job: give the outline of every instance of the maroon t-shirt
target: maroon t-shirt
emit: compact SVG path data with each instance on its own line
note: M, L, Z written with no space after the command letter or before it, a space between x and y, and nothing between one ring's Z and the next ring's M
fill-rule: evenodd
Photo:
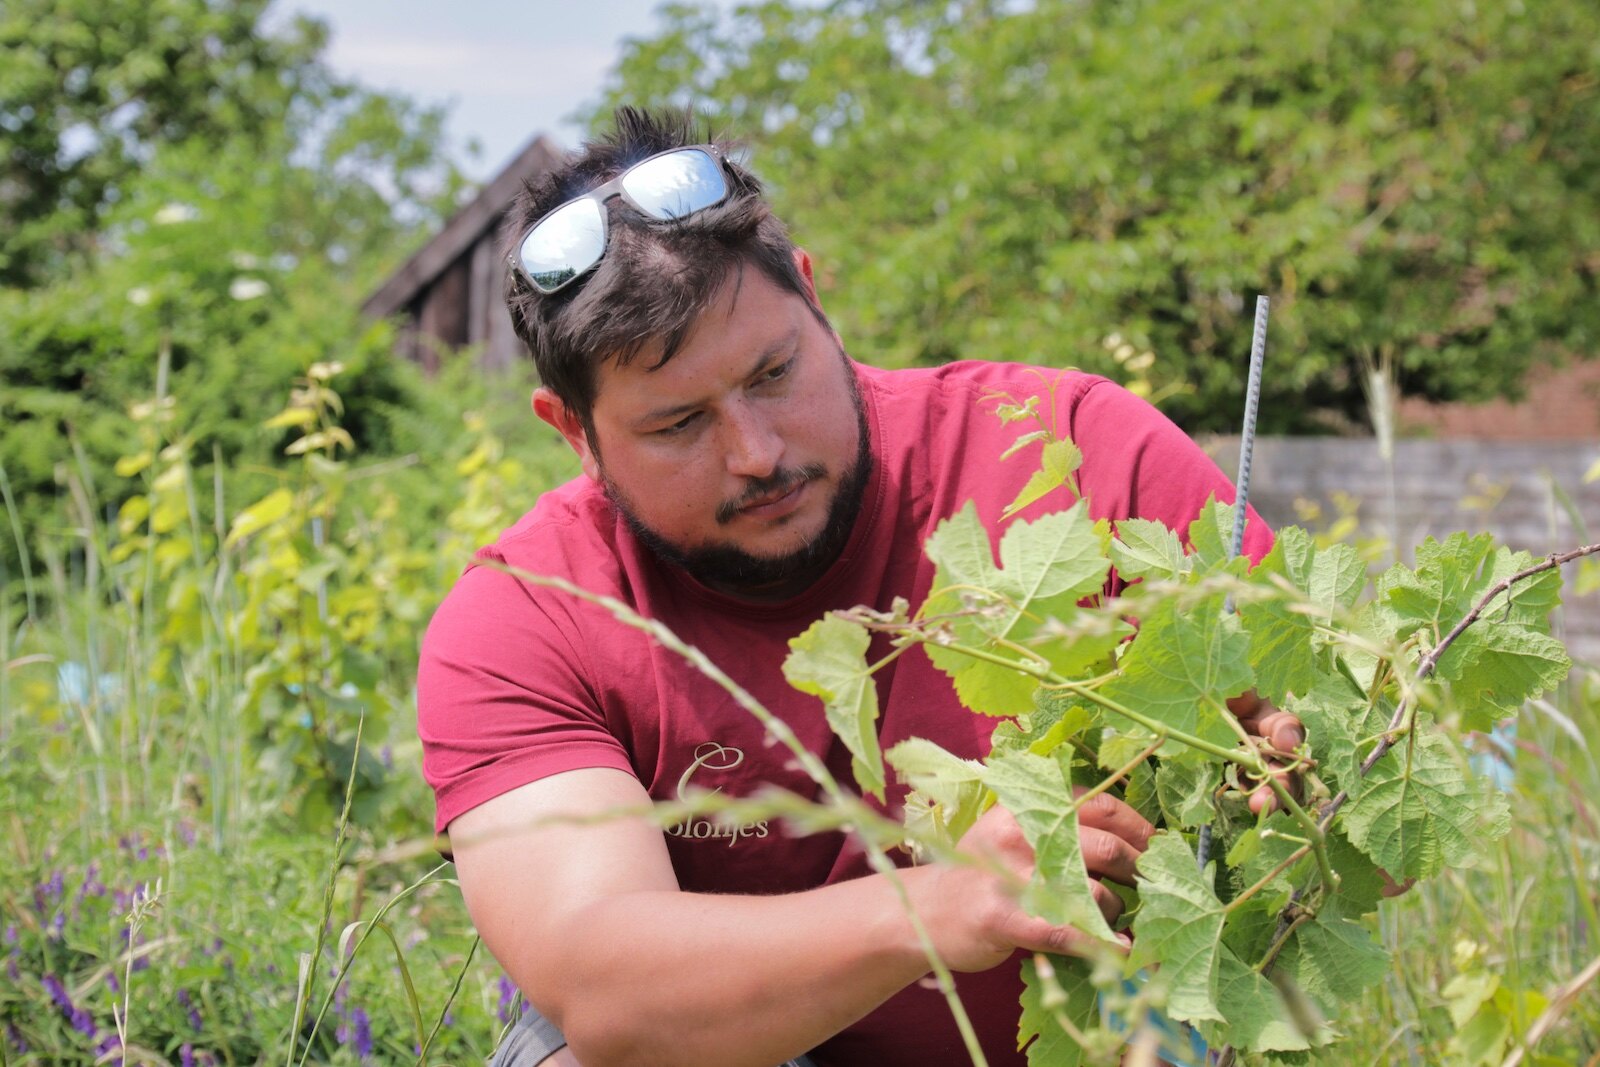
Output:
M876 460L856 527L839 560L807 592L779 604L752 604L709 590L643 549L594 483L581 477L541 496L535 508L479 555L534 573L563 577L660 621L697 648L788 724L843 784L853 782L850 753L829 733L819 699L791 689L780 671L790 640L831 609L865 605L886 611L897 596L919 605L935 574L921 547L938 522L973 500L981 521L998 537L1002 512L1037 468L1039 445L1003 462L998 457L1033 423L1002 424L984 398L1003 392L1020 402L1033 395L1084 453L1078 479L1095 518L1156 518L1183 532L1211 494L1231 503L1234 489L1207 455L1154 408L1107 380L1075 372L966 361L932 369L884 371L857 364ZM460 579L431 622L421 653L418 700L425 775L436 794L439 831L464 811L519 786L566 770L604 766L634 774L656 800L674 799L687 784L739 797L775 785L816 800L819 792L782 747L767 745L758 722L687 662L592 604L474 565ZM667 844L680 886L686 891L767 894L809 889L868 873L860 848L840 833L793 837L778 823L759 821L732 829L696 819L668 831ZM812 1053L819 1064L920 1065L965 1060L961 1041L940 993L915 983ZM878 673L881 747L924 736L965 758L985 756L996 720L962 708L947 677L914 652ZM1021 977L1015 959L985 973L958 976L958 988L992 1065L1022 1064L1015 1042ZM1257 559L1270 547L1271 533L1252 513L1245 552ZM1026 520L1070 502L1064 495L1032 504L1018 516ZM906 790L891 783L888 807L897 811Z

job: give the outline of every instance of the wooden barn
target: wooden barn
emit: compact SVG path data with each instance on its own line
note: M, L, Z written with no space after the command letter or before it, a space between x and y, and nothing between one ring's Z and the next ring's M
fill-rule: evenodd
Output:
M372 318L396 317L402 322L398 354L433 372L449 352L467 345L479 348L478 363L485 370L502 369L528 359L526 349L513 332L503 298L506 264L502 254L502 222L522 183L552 169L564 153L555 143L542 136L535 137L481 192L363 303L362 312Z

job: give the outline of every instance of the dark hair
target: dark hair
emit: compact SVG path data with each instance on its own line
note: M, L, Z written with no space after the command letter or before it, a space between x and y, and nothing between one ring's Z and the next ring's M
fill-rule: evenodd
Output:
M599 365L611 358L626 366L655 338L663 345L658 367L677 354L697 318L747 265L755 267L775 285L811 300L793 258L794 247L784 226L761 197L761 184L749 171L725 157L734 146L699 131L690 113L651 112L624 106L614 113L614 133L585 144L583 150L563 166L527 183L510 210L505 230L508 256L533 224L557 207L593 189L650 155L689 145L717 143L730 193L723 203L679 221L662 222L640 215L618 197L608 201L608 246L595 270L554 294L542 294L508 271L505 297L514 329L530 350L541 379L580 420L593 441L592 411Z

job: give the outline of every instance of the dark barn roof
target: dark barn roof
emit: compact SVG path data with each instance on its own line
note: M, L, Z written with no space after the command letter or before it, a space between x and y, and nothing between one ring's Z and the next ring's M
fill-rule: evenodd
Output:
M459 212L443 228L364 301L361 313L372 318L404 316L399 351L429 369L436 369L444 349L481 344L480 364L486 367L505 367L525 356L525 350L513 333L502 300L505 264L499 253L500 229L508 209L525 182L547 172L560 162L563 151L545 136L537 136Z

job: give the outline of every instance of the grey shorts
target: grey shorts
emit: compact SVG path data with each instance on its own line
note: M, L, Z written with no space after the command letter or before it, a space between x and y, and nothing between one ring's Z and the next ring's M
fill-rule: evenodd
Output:
M552 1023L529 1006L512 1026L490 1061L489 1067L534 1067L566 1045L566 1040ZM785 1062L777 1067L814 1067L813 1063L806 1055Z

